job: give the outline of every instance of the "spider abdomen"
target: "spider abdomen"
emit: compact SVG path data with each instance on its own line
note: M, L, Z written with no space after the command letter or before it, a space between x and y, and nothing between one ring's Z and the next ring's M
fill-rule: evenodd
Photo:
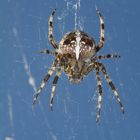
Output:
M59 47L60 50L62 54L70 54L72 57L73 58L78 61L79 60L83 61L89 59L93 56L94 56L96 52L96 48L95 41L86 33L82 31L76 30L77 31L70 32L65 35L60 42Z

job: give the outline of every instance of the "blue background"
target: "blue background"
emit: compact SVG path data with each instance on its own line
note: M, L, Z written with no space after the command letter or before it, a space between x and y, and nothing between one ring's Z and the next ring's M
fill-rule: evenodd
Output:
M78 0L80 1L62 0L7 0L3 1L1 0L0 3L0 84L0 140L88 140L92 139L105 140L140 140L140 61L139 53L140 51L139 39L140 15L139 1L125 0ZM106 67L119 92L121 100L125 108L125 115L122 114L109 86L108 86L102 74L103 86L103 98L101 115L101 119L99 124L95 122L97 107L97 90L95 76L95 72L90 73L81 83L76 85L69 83L67 76L63 73L60 78L56 89L54 101L54 111L50 113L49 101L54 74L50 79L45 88L42 92L38 102L33 108L32 103L32 97L35 91L40 85L41 81L51 65L53 60L52 56L38 54L37 51L46 48L53 50L48 40L48 21L50 14L54 8L58 8L54 20L54 34L55 38L58 43L66 32L74 30L75 27L80 28L92 35L97 43L99 40L99 19L96 13L95 6L99 8L104 17L105 25L105 37L106 39L104 47L98 54L118 53L122 56L121 59L115 60L102 60ZM32 78L35 83L31 84Z

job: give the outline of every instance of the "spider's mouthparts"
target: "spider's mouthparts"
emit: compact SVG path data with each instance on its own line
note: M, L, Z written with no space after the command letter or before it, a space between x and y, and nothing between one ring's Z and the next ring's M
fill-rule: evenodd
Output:
M75 84L76 83L80 83L82 81L83 77L78 77L80 76L76 77L77 76L73 77L69 77L69 80L70 82Z

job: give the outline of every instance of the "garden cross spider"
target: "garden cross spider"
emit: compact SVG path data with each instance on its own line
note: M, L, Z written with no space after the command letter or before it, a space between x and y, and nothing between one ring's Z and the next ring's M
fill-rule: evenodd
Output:
M105 67L102 63L97 61L97 60L102 59L117 58L121 57L119 55L115 54L111 54L96 56L96 53L103 47L104 43L104 23L103 18L99 10L97 9L96 9L98 16L99 14L100 24L100 40L98 44L96 46L94 39L92 38L86 33L84 31L76 30L72 32L66 33L58 45L54 39L53 34L53 17L55 13L56 10L53 11L49 19L49 40L51 44L55 50L51 51L46 49L45 50L41 50L40 53L49 54L54 55L55 59L51 67L42 82L39 89L35 95L33 99L33 103L34 105L36 101L41 92L45 85L45 84L56 69L56 76L54 77L51 96L50 99L50 106L51 112L53 109L53 99L56 86L59 76L63 70L68 77L70 82L74 83L78 83L87 75L92 71L94 70L96 73L97 84L98 90L98 107L96 119L97 123L99 121L101 109L102 95L102 84L100 74L101 71L105 77L105 78L112 90L116 99L118 102L121 109L122 113L124 113L124 109L119 97L118 93L110 77L107 72Z

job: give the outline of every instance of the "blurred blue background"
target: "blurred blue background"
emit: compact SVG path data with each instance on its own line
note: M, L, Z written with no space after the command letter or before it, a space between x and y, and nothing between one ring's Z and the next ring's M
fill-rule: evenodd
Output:
M0 7L0 80L0 140L88 140L92 139L105 140L140 140L140 58L139 54L140 50L139 40L140 14L139 1L125 0L79 0L75 1L67 0L21 0L6 0L4 1L0 0ZM50 14L54 8L58 8L54 20L54 37L58 43L66 32L79 28L89 33L98 43L100 34L99 23L99 18L96 13L95 6L99 8L104 18L105 24L105 37L106 39L104 47L98 54L118 53L122 56L121 59L115 60L102 60L106 67L119 92L121 100L125 108L125 113L123 116L109 86L108 86L102 74L103 86L103 98L101 115L101 119L99 124L96 123L97 100L97 90L95 76L94 72L90 73L81 83L76 85L69 83L67 76L63 73L60 78L56 89L54 101L54 111L50 113L49 101L52 82L54 75L52 76L39 97L39 101L33 108L32 103L32 98L36 90L40 85L40 83L50 67L54 57L36 53L39 50L47 48L53 50L48 40L48 21Z

